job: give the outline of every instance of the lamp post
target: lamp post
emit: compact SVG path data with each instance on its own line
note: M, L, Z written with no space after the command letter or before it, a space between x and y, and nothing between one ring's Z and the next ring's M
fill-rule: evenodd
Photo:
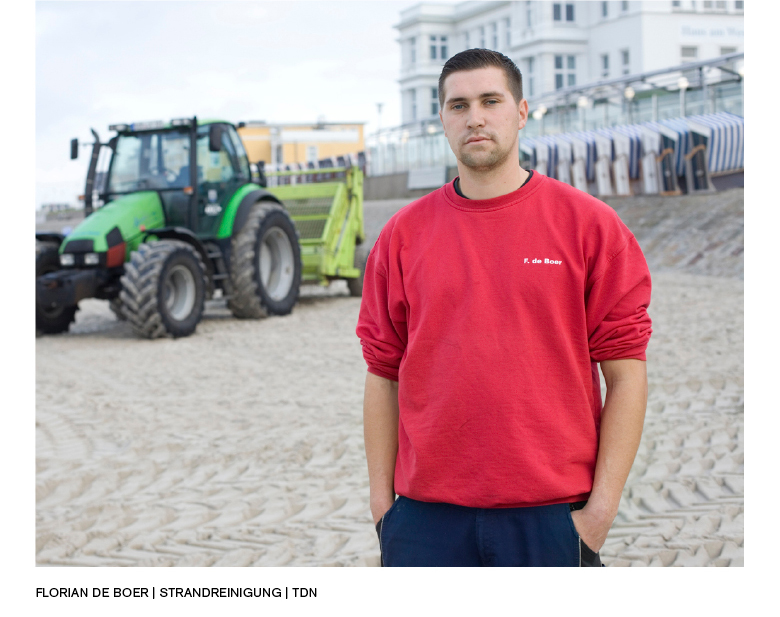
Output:
M540 122L540 135L544 135L544 116L547 112L547 108L544 104L540 104L537 108L533 113L532 116L534 119Z
M685 117L686 113L685 96L685 92L689 85L689 81L685 76L681 76L677 82L680 92L680 116Z
M579 110L580 120L580 130L585 131L586 122L585 118L586 110L589 104L589 100L586 96L582 95L577 99L577 106Z
M633 123L632 114L632 108L633 100L635 96L635 91L631 86L627 86L624 90L624 96L627 102L628 112L628 123L631 124Z
M741 99L742 106L741 115L744 116L744 65L738 69L738 73L740 77L741 93Z

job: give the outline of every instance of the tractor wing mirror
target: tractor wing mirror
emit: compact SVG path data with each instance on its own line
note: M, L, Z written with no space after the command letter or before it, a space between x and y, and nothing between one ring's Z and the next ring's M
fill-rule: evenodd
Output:
M78 158L78 151L79 145L78 140L79 139L75 138L70 141L70 159L73 160Z
M222 138L223 126L216 124L211 124L209 131L209 152L218 152L221 150L222 142Z

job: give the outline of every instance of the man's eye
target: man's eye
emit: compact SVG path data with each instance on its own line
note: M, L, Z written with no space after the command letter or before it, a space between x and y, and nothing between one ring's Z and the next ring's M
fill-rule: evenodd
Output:
M488 104L497 104L498 102L497 100L493 99L485 101Z
M464 108L464 105L460 104L456 104L452 106L453 111L454 110L460 110Z

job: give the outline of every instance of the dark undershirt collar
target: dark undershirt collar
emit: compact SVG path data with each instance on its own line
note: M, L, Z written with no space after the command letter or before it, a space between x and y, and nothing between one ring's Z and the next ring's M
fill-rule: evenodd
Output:
M459 177L456 177L454 181L454 186L453 184L454 189L459 196L465 199L471 199L464 195L461 191L459 183ZM521 186L518 189L518 190L527 184L530 180L533 174L533 170L530 170L528 176Z

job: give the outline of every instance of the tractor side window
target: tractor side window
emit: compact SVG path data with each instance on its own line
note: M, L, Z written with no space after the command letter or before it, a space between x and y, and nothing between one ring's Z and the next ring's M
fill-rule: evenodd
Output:
M235 150L226 133L222 134L222 146L219 152L209 152L209 125L198 128L197 152L198 170L199 181L209 183L220 183L232 180L238 175L238 167Z
M231 179L235 176L239 176L241 172L238 161L237 152L227 130L222 133L222 149L227 152L232 172Z
M251 177L248 160L246 156L246 152L243 146L243 143L233 127L228 127L227 131L233 144L237 157L240 173L239 175L248 181Z

